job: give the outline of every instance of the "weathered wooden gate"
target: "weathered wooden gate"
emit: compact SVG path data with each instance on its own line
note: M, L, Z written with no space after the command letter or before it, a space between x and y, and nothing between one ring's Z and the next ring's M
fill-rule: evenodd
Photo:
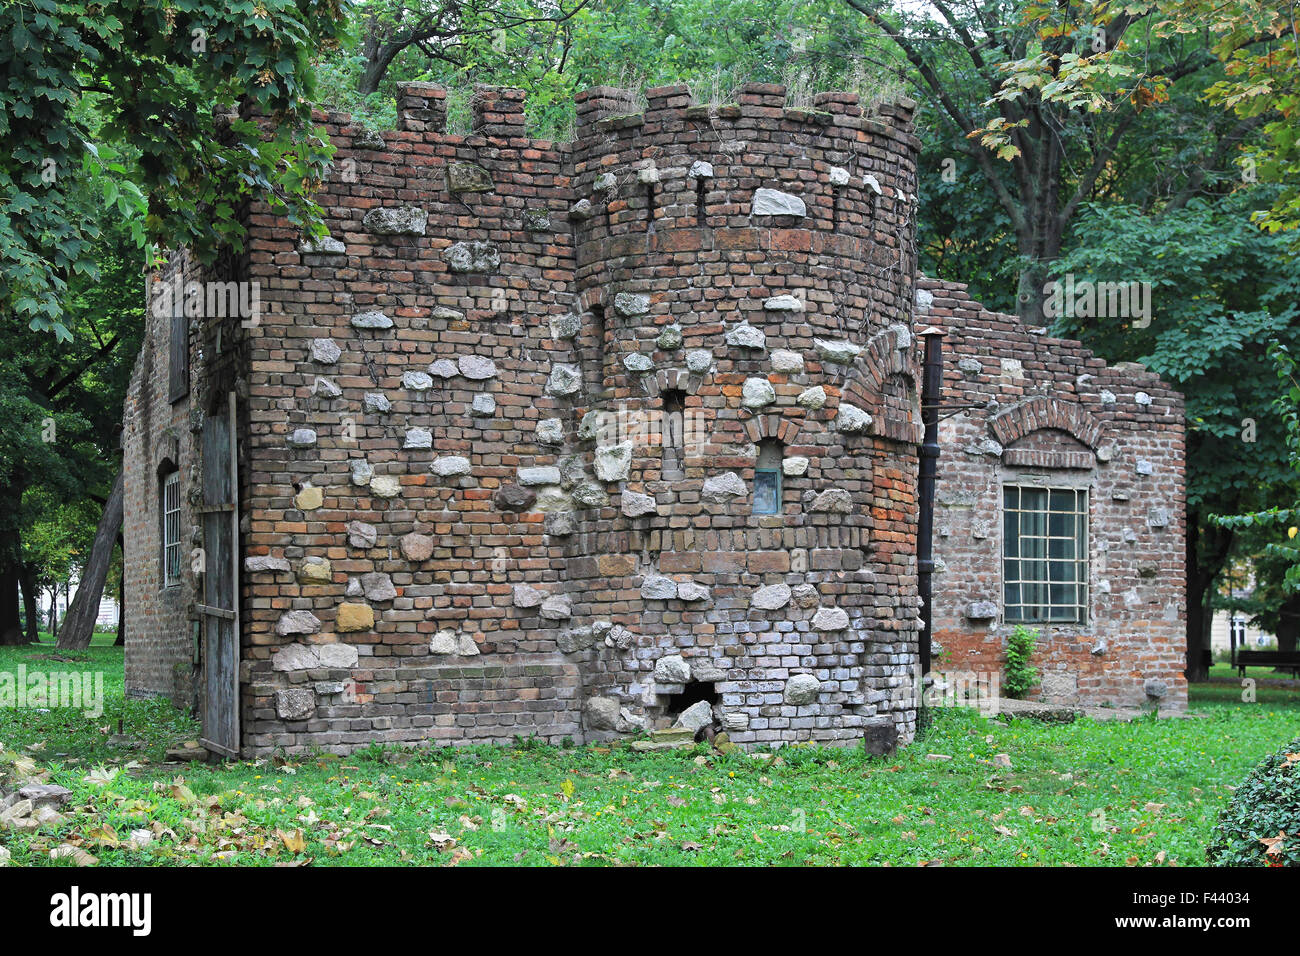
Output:
M236 437L236 396L231 392L226 403L217 403L205 417L202 429L202 460L203 598L198 607L201 624L203 679L202 744L208 749L228 757L238 756L240 737L238 672L240 653L238 565L238 495Z

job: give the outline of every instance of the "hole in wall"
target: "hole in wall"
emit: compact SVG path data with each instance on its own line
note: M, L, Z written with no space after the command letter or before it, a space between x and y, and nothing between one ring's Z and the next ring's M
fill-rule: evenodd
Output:
M697 704L704 702L708 704L713 714L712 720L700 728L695 735L695 740L712 739L720 725L717 716L717 708L720 703L720 695L712 681L691 681L684 686L682 692L670 695L664 710L666 717L673 723L687 710Z

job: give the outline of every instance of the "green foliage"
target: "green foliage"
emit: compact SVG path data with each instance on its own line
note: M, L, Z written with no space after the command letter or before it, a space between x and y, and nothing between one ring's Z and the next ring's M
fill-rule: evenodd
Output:
M15 314L36 329L69 335L64 320L65 300L74 277L98 274L92 243L101 235L89 211L105 207L129 222L135 244L188 245L206 260L224 246L241 247L242 230L237 209L255 195L293 223L314 232L318 210L311 197L332 152L309 123L314 91L310 57L338 39L347 0L262 0L232 4L207 0L112 0L100 4L70 0L18 0L0 8L0 311ZM254 123L227 115L225 108L255 106L275 120L265 135Z
M1300 738L1296 738L1263 760L1243 781L1219 816L1206 852L1207 863L1216 866L1300 866Z
M1039 632L1023 625L1016 625L1007 640L1006 663L1002 685L1004 691L1010 698L1019 699L1038 682L1039 672L1031 664Z

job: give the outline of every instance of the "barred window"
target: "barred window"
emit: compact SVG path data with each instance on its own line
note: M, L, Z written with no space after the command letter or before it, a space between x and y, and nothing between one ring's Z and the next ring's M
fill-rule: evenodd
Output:
M775 439L765 439L759 443L754 479L753 514L780 514L782 499L782 473L783 445Z
M179 471L172 471L164 476L162 487L163 547L163 569L164 587L179 586L181 579L181 551Z
M1082 489L1052 488L1006 485L1004 489L1003 514L1003 576L1005 619L1011 622L1086 623L1088 598L1087 491Z

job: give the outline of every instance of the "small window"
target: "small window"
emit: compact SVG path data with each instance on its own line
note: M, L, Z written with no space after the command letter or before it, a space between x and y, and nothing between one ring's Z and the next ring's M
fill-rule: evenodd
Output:
M172 471L162 478L163 569L164 587L179 586L181 579L180 492L179 471Z
M1003 574L1005 619L1010 622L1041 623L1086 623L1088 597L1087 491L1080 489L1043 488L1009 485L1004 487L1003 534Z
M168 396L169 402L175 403L189 394L189 355L188 346L189 320L185 313L186 298L178 289L172 300L172 314L169 321L169 340L168 344L169 364L169 379Z
M753 503L753 514L775 514L781 512L782 492L782 470L783 448L780 442L773 439L766 439L759 443L755 473Z
M684 477L684 458L685 394L682 390L672 389L662 392L662 444L661 477L665 479L679 479Z

